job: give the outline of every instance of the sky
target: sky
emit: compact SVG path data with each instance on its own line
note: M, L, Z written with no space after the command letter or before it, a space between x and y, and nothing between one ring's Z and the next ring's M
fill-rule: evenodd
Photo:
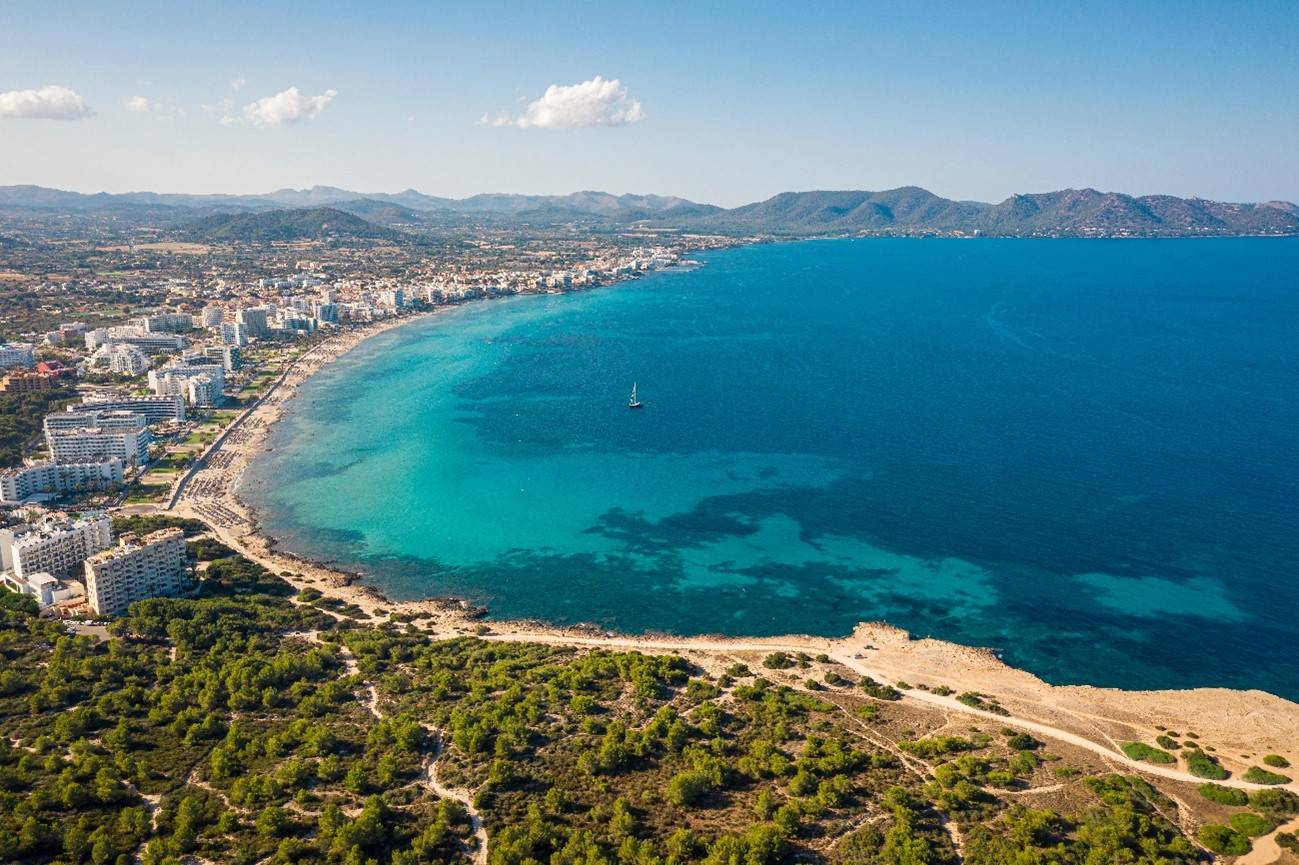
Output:
M406 190L457 197L483 192L558 194L579 190L671 194L730 207L792 189L886 189L913 183L950 198L998 201L1012 194L1078 187L1244 201L1299 198L1299 2L960 3L774 2L437 3L229 2L200 4L2 0L0 7L0 184L36 184L80 191L257 192L322 184L369 192Z

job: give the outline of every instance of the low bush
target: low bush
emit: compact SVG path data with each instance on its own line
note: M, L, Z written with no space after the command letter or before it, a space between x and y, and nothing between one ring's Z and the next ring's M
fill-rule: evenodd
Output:
M1142 742L1133 741L1122 744L1121 750L1130 759L1158 764L1174 764L1177 760L1173 755L1165 751Z
M1218 804L1234 806L1243 806L1249 803L1249 797L1244 791L1210 783L1199 786L1199 792L1204 798Z
M1271 819L1252 812L1245 811L1236 813L1231 816L1229 821L1232 828L1243 835L1253 838L1267 834L1275 828L1275 824Z
M1006 731L1007 739L1007 746L1015 751L1034 750L1040 747L1042 743L1027 733L1012 731Z
M1287 759L1280 755L1274 754L1268 754L1263 757L1263 763L1270 767L1279 768L1289 768L1291 764Z
M1223 780L1230 777L1230 773L1219 764L1216 759L1197 749L1188 752L1184 752L1187 762L1188 771L1195 776L1211 780Z
M1243 777L1247 781L1258 784L1271 785L1288 784L1292 779L1288 776L1277 773L1271 772L1255 765L1249 769Z
M891 686L882 684L867 676L862 679L860 683L863 689L868 695L877 699L892 701L900 700L902 696L901 692Z
M1252 792L1249 796L1249 804L1256 809L1278 815L1288 815L1299 813L1299 797L1287 790L1281 789L1268 789Z
M1009 716L1010 712L1003 707L994 699L975 692L966 692L957 696L957 701L968 706L1002 716Z
M1242 855L1249 852L1252 846L1248 838L1228 827L1217 824L1205 824L1200 830L1197 836L1201 844L1212 852L1222 855Z

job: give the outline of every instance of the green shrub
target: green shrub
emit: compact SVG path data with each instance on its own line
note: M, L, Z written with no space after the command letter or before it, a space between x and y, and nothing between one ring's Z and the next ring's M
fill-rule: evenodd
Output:
M1171 754L1142 742L1133 741L1124 743L1120 746L1124 754L1131 759L1158 764L1174 764L1177 759Z
M1295 833L1283 832L1279 832L1276 838L1278 845L1283 849L1299 854L1299 837Z
M879 683L867 675L862 679L860 683L863 689L868 695L877 699L892 701L900 700L902 696L901 692L891 686Z
M1030 750L1034 750L1040 747L1042 743L1027 733L1012 731L1005 731L1008 737L1007 746L1013 750L1019 751Z
M1002 716L1009 716L1010 712L1003 707L994 699L975 692L966 692L957 696L957 701L972 708L978 709Z
M1242 855L1248 852L1252 846L1248 838L1228 827L1217 824L1205 824L1200 830L1197 836L1201 844L1212 852L1223 855Z
M787 653L778 651L770 654L763 660L763 666L769 669L787 669L794 666L795 662Z
M1290 777L1277 773L1271 772L1260 767L1254 766L1249 769L1243 777L1247 781L1258 784L1271 785L1287 784L1292 780Z
M686 770L675 775L669 782L667 790L667 799L675 805L691 805L699 799L713 787L712 778L708 773L700 770Z
M1156 737L1156 743L1165 750L1174 751L1180 748L1180 743L1168 735L1162 734Z
M1252 812L1245 811L1232 814L1230 818L1230 825L1236 831L1248 837L1259 837L1269 833L1275 828L1275 824L1271 819Z
M1201 785L1199 789L1200 794L1207 800L1223 805L1238 806L1243 806L1249 803L1249 797L1244 791L1210 783Z
M1253 792L1249 794L1249 804L1257 809L1279 815L1287 815L1299 813L1299 797L1287 790L1281 789L1266 789Z
M1263 757L1263 763L1270 767L1279 768L1287 768L1291 765L1289 761L1280 755L1274 754L1268 754Z
M1184 753L1190 773L1198 777L1213 780L1223 780L1230 777L1230 773L1219 764L1216 759L1197 749Z

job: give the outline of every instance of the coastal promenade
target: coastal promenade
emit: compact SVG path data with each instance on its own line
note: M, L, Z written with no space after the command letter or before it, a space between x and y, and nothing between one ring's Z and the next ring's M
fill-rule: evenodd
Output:
M407 318L337 335L300 356L214 442L176 486L165 511L203 520L218 539L302 589L313 589L358 608L375 622L397 612L436 638L475 636L490 640L541 643L548 645L682 654L706 669L720 670L737 660L753 665L772 652L823 654L842 669L887 683L910 682L914 686L903 690L902 704L1020 730L1089 753L1110 768L1188 785L1199 785L1204 781L1176 765L1158 765L1130 759L1119 748L1125 741L1152 741L1163 729L1192 730L1234 776L1219 783L1244 790L1260 787L1238 778L1263 753L1278 753L1299 764L1299 705L1263 692L1205 688L1182 691L1130 691L1082 686L1051 686L1029 673L1008 667L989 651L929 639L915 640L901 630L882 624L862 624L843 640L797 635L767 638L639 636L619 635L588 628L557 628L534 622L479 622L468 605L454 600L392 601L350 575L279 551L259 530L255 513L237 497L238 479L253 458L264 449L268 433L299 385L321 368L371 336L414 320ZM1010 712L1004 715L959 701L956 696L976 694ZM794 687L805 687L800 676L774 671L763 674ZM1299 794L1299 782L1283 786Z

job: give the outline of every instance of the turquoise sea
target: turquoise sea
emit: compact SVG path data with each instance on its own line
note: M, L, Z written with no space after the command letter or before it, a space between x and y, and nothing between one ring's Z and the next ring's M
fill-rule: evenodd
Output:
M242 489L284 549L357 568L391 597L465 596L488 605L492 616L594 623L630 632L844 635L858 620L886 620L918 634L1000 649L1008 662L1054 681L1140 688L1209 685L1256 687L1299 699L1299 239L1171 240L843 240L755 246L707 254L702 268L667 272L593 292L517 298L462 307L371 339L304 384ZM629 412L625 399L635 381L646 407Z

